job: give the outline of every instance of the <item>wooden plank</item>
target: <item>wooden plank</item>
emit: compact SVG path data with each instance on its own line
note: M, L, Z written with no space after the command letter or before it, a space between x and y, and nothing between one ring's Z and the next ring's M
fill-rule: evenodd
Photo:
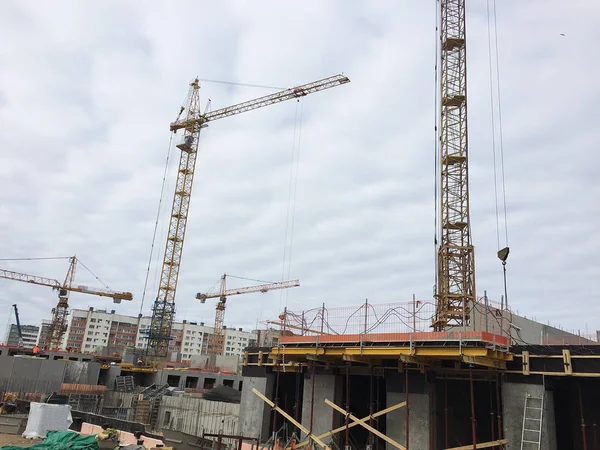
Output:
M289 421L296 426L302 431L311 439L321 446L325 450L330 450L328 446L323 443L320 438L314 435L307 429L305 427L290 416L283 410L277 406L270 400L255 388L252 388L252 392L260 398L278 412Z
M374 434L392 445L400 450L406 450L406 448L394 440L367 424L364 422L369 419L359 419L351 414L348 414L348 417L354 422L359 422L357 423L370 431ZM325 403L339 412L345 416L347 415L346 411L334 403L325 398Z
M568 349L564 349L562 350L563 358L564 370L566 374L571 375L572 375L573 371L573 370L571 362L571 357L570 350Z
M523 351L522 354L522 363L523 375L530 375L529 356L529 352L527 351Z
M507 444L509 440L504 439L482 443L477 443L476 446L477 449L483 449ZM473 448L473 444L469 444L471 445L459 446L461 447L455 447L444 449L445 450L472 450Z
M406 406L406 402L405 401L389 407L370 416L365 417L359 421L350 423L347 428L351 428L360 425L361 423L370 419L379 417L388 413ZM345 430L346 426L345 425L335 429L322 434L317 436L319 439L323 439L327 437L331 436ZM309 444L311 440L305 440L296 445L297 449L301 448ZM291 448L290 446L285 450L290 450Z

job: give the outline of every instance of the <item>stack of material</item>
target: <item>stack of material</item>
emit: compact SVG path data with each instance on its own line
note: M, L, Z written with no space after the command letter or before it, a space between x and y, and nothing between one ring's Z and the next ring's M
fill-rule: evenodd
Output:
M72 423L71 408L67 405L60 404L34 403L30 404L30 410L26 428L22 436L29 438L45 438L48 432L53 431L67 431Z
M219 386L203 394L203 398L207 400L223 402L232 403L240 403L241 399L241 392L234 389L234 388L226 386Z
M133 391L135 387L134 378L133 376L117 376L115 379L116 387L116 391L121 392L129 392Z

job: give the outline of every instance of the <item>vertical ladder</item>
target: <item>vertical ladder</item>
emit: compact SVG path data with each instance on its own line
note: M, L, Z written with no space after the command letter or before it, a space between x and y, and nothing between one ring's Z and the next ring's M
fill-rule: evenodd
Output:
M543 393L541 397L534 397L527 393L525 398L522 435L521 450L540 450L541 446L544 399Z

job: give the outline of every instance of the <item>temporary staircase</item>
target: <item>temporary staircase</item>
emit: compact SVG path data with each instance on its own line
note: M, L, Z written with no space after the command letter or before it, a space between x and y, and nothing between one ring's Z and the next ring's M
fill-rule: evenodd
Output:
M522 433L521 450L541 450L543 414L544 400L543 395L540 397L534 397L527 393L525 397L523 422Z

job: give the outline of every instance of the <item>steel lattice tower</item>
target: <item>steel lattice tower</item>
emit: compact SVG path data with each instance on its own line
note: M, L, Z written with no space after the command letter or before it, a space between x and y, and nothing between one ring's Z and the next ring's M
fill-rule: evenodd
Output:
M436 289L437 305L436 319L433 325L436 331L441 331L454 326L463 326L469 323L472 305L475 300L474 250L470 234L468 172L467 94L466 40L465 0L440 0L441 23L440 30L440 56L441 60L439 145L440 149L440 214L441 240L438 251L437 285Z
M199 83L197 79L191 83L186 107L187 113L184 130L183 143L176 145L181 151L175 191L162 267L158 294L152 309L152 317L148 339L147 354L152 358L163 358L167 356L175 310L175 295L178 279L193 182L200 132L203 125L200 108Z

